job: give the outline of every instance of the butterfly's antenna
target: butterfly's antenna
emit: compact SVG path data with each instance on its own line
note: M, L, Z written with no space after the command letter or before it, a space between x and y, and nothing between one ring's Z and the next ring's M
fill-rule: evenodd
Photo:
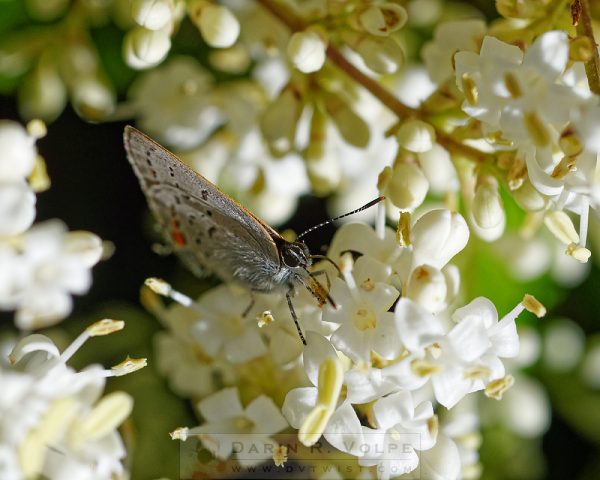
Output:
M385 196L380 196L357 209L328 220L323 222L308 229L300 234L296 239L299 240L304 236L309 233L315 230L333 222L342 218L355 214L371 207L377 204L385 199Z

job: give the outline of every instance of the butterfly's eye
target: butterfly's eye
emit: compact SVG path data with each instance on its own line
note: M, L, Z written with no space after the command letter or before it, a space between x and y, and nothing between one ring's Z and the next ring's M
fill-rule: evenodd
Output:
M298 243L289 243L284 245L281 253L283 262L286 266L291 268L302 267L306 267L308 264L306 253L302 245Z

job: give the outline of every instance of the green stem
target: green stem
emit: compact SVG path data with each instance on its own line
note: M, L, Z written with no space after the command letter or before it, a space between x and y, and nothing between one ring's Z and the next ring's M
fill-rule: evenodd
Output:
M600 58L598 52L597 44L594 37L592 25L592 21L589 2L588 0L574 0L579 4L580 10L579 20L576 26L577 35L588 37L591 42L592 47L592 58L584 64L590 90L597 95L600 95Z

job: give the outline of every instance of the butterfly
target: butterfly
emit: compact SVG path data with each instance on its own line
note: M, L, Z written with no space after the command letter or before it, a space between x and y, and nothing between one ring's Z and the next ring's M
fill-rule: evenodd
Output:
M149 206L167 241L184 264L197 276L214 274L224 281L237 283L255 293L284 292L293 319L302 342L306 344L291 300L300 285L306 288L322 307L326 303L336 307L327 290L315 277L322 272L312 272L310 268L314 259L323 259L337 265L324 255L311 255L307 246L300 239L304 234L330 222L365 209L381 201L383 197L378 198L358 209L320 224L306 231L293 242L287 241L272 228L204 177L187 166L175 155L132 126L126 126L124 132L124 143L128 158L138 179ZM245 312L251 309L252 302Z

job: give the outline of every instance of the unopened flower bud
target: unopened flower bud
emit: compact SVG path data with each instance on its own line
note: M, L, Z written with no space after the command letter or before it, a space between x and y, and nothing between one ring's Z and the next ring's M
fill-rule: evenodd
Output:
M496 0L496 10L503 16L507 18L524 19L529 19L540 15L540 13L545 11L543 7L544 4L548 3L547 0L540 1L538 0Z
M368 145L370 137L370 132L368 124L356 113L352 109L345 100L343 100L340 96L329 93L324 98L325 107L329 115L333 121L339 132L346 142L358 148L364 148Z
M293 85L288 85L280 94L266 109L260 121L260 126L264 137L275 154L283 155L288 152L292 148L298 121L303 109L303 102L302 93Z
M526 178L520 188L513 191L512 195L521 208L527 211L538 211L543 209L546 205L546 199L535 188L527 178Z
M406 296L434 314L440 312L446 308L447 287L444 276L441 271L434 267L427 265L421 265L413 270L409 278L406 288Z
M17 235L22 233L30 227L35 217L35 209L36 197L24 181L19 181L2 186L4 187L0 189L0 237Z
M22 117L28 119L35 118L39 118L49 122L55 120L63 110L67 101L67 89L56 68L45 66L40 66L27 75L19 91L19 111Z
M429 211L417 220L411 232L411 236L415 254L417 264L424 263L441 269L455 255L465 247L469 237L469 229L463 217L458 213L443 209Z
M384 3L377 5L371 5L361 12L358 17L358 23L363 29L372 35L379 36L386 36L400 29L406 23L407 17L407 11L400 5L392 3Z
M6 181L11 182L23 179L30 174L34 166L37 153L35 145L35 140L26 130L23 126L14 121L2 120L0 123L0 148L1 152L0 159L0 181Z
M576 62L587 62L592 58L594 50L594 46L591 39L586 36L580 36L570 41L569 48L569 60Z
M107 84L94 77L80 78L72 85L72 99L73 107L82 118L91 121L100 121L105 119L113 112L116 102L115 94Z
M560 210L548 212L544 218L544 223L548 229L558 240L567 245L573 243L577 244L579 241L579 236L569 216L564 212Z
M150 30L143 27L137 27L128 32L125 37L123 46L124 50L124 57L126 62L131 68L138 69L144 69L152 67L160 63L167 55L171 47L171 40L167 30Z
M65 11L69 4L69 0L26 0L25 2L28 12L34 20L45 21L49 21L59 18Z
M400 164L394 167L391 179L385 191L386 196L391 200L393 204L402 210L413 210L423 202L427 193L429 185L425 176L419 167L415 164Z
M402 48L393 37L375 37L367 35L355 42L350 44L353 49L358 53L365 63L367 67L379 74L391 74L396 72L404 63L405 56Z
M504 221L505 214L502 201L498 191L498 186L496 181L491 182L485 182L477 187L476 189L472 207L473 219L481 229L491 229L497 226Z
M456 192L459 188L459 183L456 171L449 155L448 151L438 144L434 143L431 149L425 152L420 153L418 157L421 168L429 183L429 189L433 194L440 195L449 192Z
M237 19L227 7L221 5L217 5L203 0L196 0L191 3L189 7L189 12L191 20L197 27L206 43L211 46L217 48L226 48L230 47L237 41L240 31L240 25Z
M397 138L400 145L407 150L415 153L426 152L432 149L436 137L434 128L429 124L420 120L410 120L403 123L397 133Z
M310 73L315 72L321 69L325 62L326 56L326 49L327 45L320 34L314 31L307 30L302 32L297 32L292 35L287 46L287 54L294 66L303 73Z
M139 25L150 30L158 30L166 26L172 20L171 2L168 0L133 0L132 5L132 16Z

